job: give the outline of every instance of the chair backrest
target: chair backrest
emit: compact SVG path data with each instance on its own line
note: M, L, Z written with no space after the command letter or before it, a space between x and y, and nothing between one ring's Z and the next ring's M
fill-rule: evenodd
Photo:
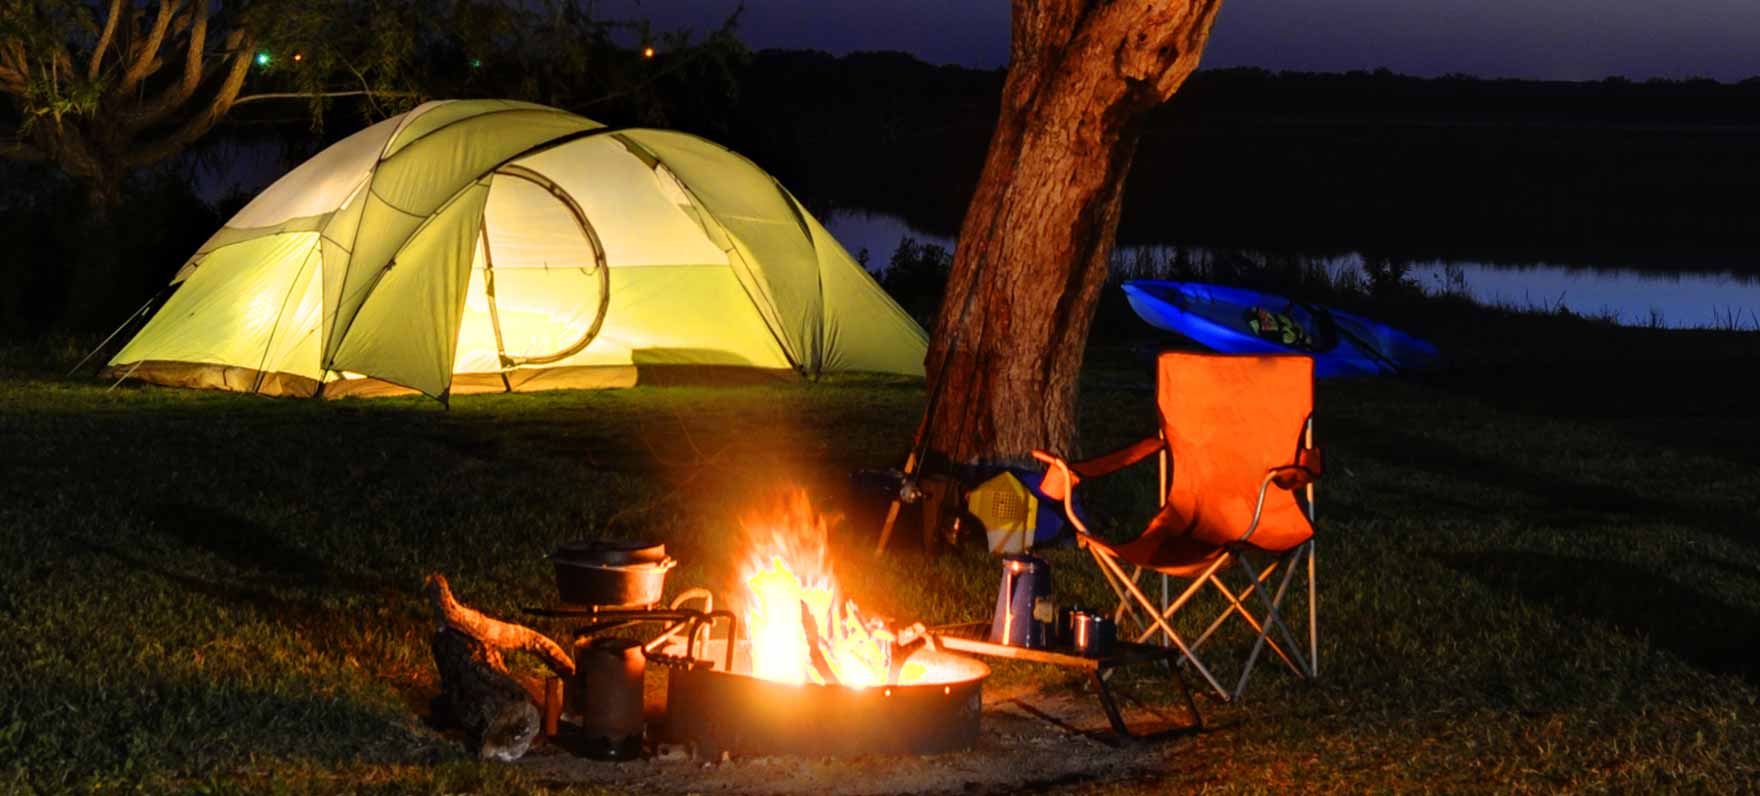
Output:
M1217 545L1238 540L1250 525L1266 470L1295 463L1313 408L1313 359L1297 355L1227 355L1169 352L1159 356L1157 403L1173 469L1166 504L1146 534L1175 534ZM1260 522L1249 543L1268 550L1288 550L1312 537L1312 526L1293 492L1273 486L1267 489Z

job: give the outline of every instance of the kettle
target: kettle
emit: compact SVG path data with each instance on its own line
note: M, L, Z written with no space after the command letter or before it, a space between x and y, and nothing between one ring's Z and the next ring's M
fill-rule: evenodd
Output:
M1051 645L1056 614L1049 562L1028 554L1015 554L1002 557L1003 572L989 639L992 643L1031 648L1045 648Z

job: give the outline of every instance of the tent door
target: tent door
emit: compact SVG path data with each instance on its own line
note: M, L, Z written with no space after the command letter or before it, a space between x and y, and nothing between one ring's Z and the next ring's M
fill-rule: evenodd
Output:
M481 227L483 295L501 369L556 363L579 353L589 345L601 329L609 303L609 273L603 245L579 204L565 191L545 176L523 166L509 165L499 169Z

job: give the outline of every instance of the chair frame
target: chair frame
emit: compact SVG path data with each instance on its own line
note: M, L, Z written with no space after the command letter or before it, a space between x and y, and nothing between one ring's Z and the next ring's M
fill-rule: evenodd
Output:
M1262 651L1267 647L1300 679L1317 679L1319 671L1315 542L1313 537L1283 553L1267 554L1246 544L1258 528L1267 492L1285 466L1270 467L1262 479L1251 523L1238 539L1221 549L1217 559L1193 577L1183 592L1169 600L1169 577L1183 577L1162 572L1160 602L1150 597L1139 585L1145 568L1135 565L1129 573L1117 557L1104 550L1079 517L1074 503L1077 482L1066 459L1040 451L1034 454L1062 476L1064 487L1064 511L1077 535L1078 543L1091 553L1119 603L1113 617L1120 626L1129 615L1141 630L1135 641L1142 644L1160 634L1160 645L1178 648L1184 662L1196 669L1223 702L1239 699ZM1257 636L1232 690L1225 688L1198 655L1198 651L1230 617L1237 614L1256 632ZM1229 604L1190 645L1172 626L1170 619L1208 584L1221 592ZM1279 608L1305 558L1308 584L1308 651L1304 657ZM1161 507L1167 503L1171 454L1161 434L1161 443L1157 453L1159 497ZM1224 582L1219 573L1235 564L1248 581L1237 593ZM1311 525L1315 519L1314 483L1310 478L1305 485L1306 513ZM1314 424L1311 415L1303 426L1304 447L1313 448ZM1245 603L1255 594L1266 612L1257 620ZM1280 566L1285 570L1274 594L1268 594L1268 582ZM1288 649L1271 637L1272 627L1277 629ZM1264 558L1255 568L1254 557Z

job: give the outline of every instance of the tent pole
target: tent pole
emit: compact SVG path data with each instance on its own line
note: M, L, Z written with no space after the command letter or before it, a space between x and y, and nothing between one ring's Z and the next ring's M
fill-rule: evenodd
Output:
M94 356L105 347L119 334L132 323L139 318L147 314L150 308L164 292L164 288L151 297L138 309L130 315L96 347L89 352L68 372L67 376L72 376L80 370Z

